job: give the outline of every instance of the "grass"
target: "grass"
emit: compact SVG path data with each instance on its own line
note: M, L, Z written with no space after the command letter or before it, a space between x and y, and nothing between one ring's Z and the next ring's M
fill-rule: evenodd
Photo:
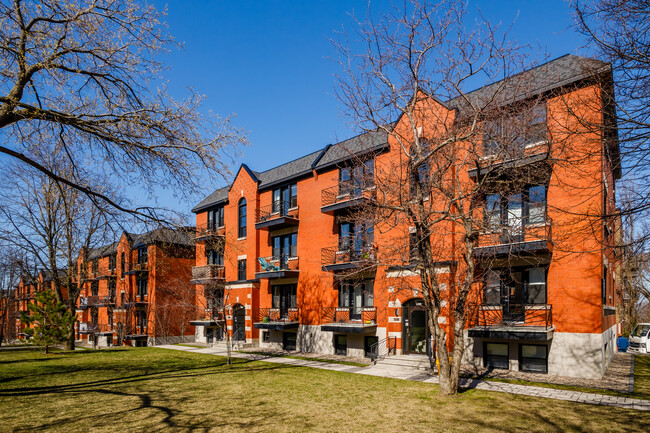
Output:
M5 431L176 431L217 431L280 432L296 431L339 432L448 431L452 432L501 431L603 431L620 432L647 431L650 414L645 412L474 390L469 390L452 399L439 396L435 385L361 375L237 359L228 367L223 357L153 348L118 348L98 351L62 352L44 355L32 350L0 351L0 430Z
M294 355L278 354L260 351L261 352L253 351L239 351L239 353L244 353L263 356L266 357L279 357L297 359L301 360L314 361L326 363L338 364L361 367L368 367L369 364L340 360L323 358Z
M606 395L644 399L650 400L650 356L643 356L635 355L634 393L623 393L607 389L584 387L570 385L528 381L517 379L480 377L481 381L482 380L533 386L548 388Z

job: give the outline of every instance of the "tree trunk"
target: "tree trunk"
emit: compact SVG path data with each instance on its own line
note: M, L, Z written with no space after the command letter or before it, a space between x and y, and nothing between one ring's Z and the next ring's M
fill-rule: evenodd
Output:
M65 351L74 351L75 349L75 335L74 322L73 322L70 327L68 338L64 343L63 347Z

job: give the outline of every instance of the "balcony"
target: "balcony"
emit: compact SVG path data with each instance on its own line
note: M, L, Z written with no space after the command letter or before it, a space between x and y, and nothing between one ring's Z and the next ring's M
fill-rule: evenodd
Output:
M324 307L322 310L322 319L321 330L324 331L344 333L362 333L375 330L377 325L377 311L376 307Z
M214 224L209 224L205 224L197 225L196 229L195 238L194 236L195 241L224 240L225 238L225 226L218 227Z
M100 268L98 272L95 275L95 279L104 279L115 278L117 277L117 273L116 268L111 268L105 267L107 268Z
M256 269L255 278L297 278L299 274L299 258L286 255L263 257L258 257L256 264Z
M204 266L198 266L192 267L192 278L189 284L208 284L225 281L225 267L222 265L206 265Z
M216 309L206 308L199 312L194 319L190 320L190 324L194 326L214 326L225 323L225 315L223 309Z
M480 258L485 258L502 256L523 255L531 255L543 253L549 253L553 251L552 232L552 220L546 216L545 222L538 224L528 224L517 227L508 226L499 228L489 232L482 233L479 235L475 245L474 254Z
M469 330L469 336L473 338L510 339L538 340L547 341L552 339L554 330L552 316L552 305L542 304L520 304L490 305L481 304L477 305L468 305L467 326Z
M254 324L255 328L259 329L276 330L280 331L290 329L297 329L299 325L299 308L260 308L255 311L254 318Z
M342 182L337 185L325 189L321 191L321 212L326 213L339 211L362 206L371 202L375 197L375 191L374 186L360 186Z
M143 295L139 294L129 296L123 303L123 306L127 308L143 308L147 306L148 302L148 295L146 294Z
M79 322L78 327L78 334L96 334L100 335L107 334L112 334L112 328L109 324L90 322Z
M130 263L128 264L128 268L125 273L125 274L130 275L135 274L146 273L149 271L148 267L148 263L144 262L146 263Z
M267 206L257 209L255 213L255 228L259 229L269 228L276 229L299 225L298 213L299 209L297 205L291 206L291 203L287 201L279 201Z
M377 247L372 245L362 247L358 249L348 248L350 249L344 249L336 247L332 248L325 248L321 249L321 260L322 270L328 272L333 272L374 266L377 261Z

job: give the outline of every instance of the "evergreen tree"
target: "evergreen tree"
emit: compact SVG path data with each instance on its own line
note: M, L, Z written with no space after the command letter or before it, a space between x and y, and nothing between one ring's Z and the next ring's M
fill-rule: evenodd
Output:
M40 345L43 349L43 353L48 353L48 347L57 344L63 343L67 339L69 330L76 318L74 314L68 310L64 304L56 299L55 293L51 290L41 290L36 292L34 302L28 305L29 313L21 313L21 320L30 326L24 331L33 337L36 344Z

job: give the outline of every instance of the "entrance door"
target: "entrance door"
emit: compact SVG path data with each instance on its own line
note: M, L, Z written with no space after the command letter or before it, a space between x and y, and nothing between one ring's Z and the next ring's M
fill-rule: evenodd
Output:
M233 310L233 340L240 341L246 341L245 324L245 308L241 304L237 304Z
M502 313L504 322L524 322L524 291L523 272L519 271L510 271L504 276L503 281L501 297Z
M206 329L206 340L207 344L212 344L214 340L214 329L209 327L207 328Z
M287 285L274 285L272 290L273 294L272 304L273 308L279 309L279 319L288 319L289 312L289 308L296 308L297 304L297 300L296 296L297 286L296 284L289 284Z
M406 302L403 307L403 312L404 324L403 329L404 353L424 354L428 354L429 336L429 332L427 324L427 314L422 301L417 299Z

